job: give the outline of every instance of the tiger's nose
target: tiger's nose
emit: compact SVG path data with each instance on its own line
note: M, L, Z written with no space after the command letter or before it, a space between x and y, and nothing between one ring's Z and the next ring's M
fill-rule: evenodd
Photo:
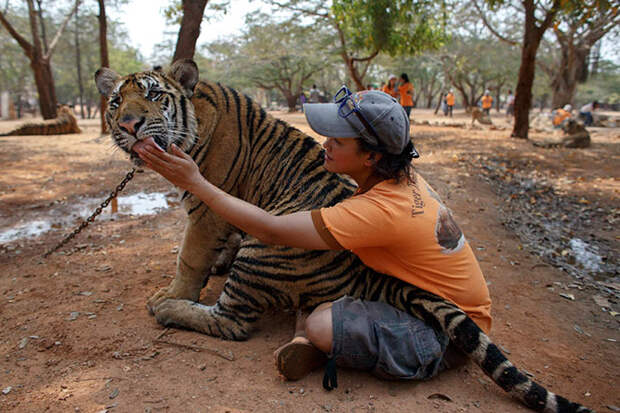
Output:
M144 117L138 118L131 115L124 115L121 120L118 124L121 129L133 135L136 135L138 131L144 122Z

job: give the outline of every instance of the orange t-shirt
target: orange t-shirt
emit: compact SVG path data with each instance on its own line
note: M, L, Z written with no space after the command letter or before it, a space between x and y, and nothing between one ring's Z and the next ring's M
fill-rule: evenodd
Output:
M483 96L481 100L482 102L482 108L485 109L490 109L492 106L493 98L489 95L485 95L487 96Z
M394 88L393 88L389 86L389 84L383 87L382 91L390 95L395 98L399 97L398 96L398 91L395 86Z
M396 185L394 180L381 181L365 193L359 193L334 206L312 211L313 219L318 232L329 245L349 249L367 265L375 270L397 278L449 300L466 312L486 334L490 331L492 321L490 313L491 300L485 280L474 254L457 224L453 220L451 212L445 207L435 192L420 175L416 174L415 186L404 181Z
M454 94L450 93L449 92L446 96L446 104L449 106L454 106L455 102L455 99Z
M552 123L554 126L558 126L566 119L572 116L570 112L566 111L562 108L556 109L556 113L553 119Z
M410 81L406 83L399 86L400 103L403 107L408 106L413 106L413 98L414 88Z

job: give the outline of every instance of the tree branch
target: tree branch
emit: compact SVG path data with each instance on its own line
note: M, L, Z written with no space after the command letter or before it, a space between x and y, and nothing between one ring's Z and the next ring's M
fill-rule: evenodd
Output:
M351 61L354 62L368 62L378 55L379 51L377 50L375 50L372 54L364 58L357 58L355 57L351 58Z
M3 12L0 12L0 22L5 28L9 33L17 42L24 51L24 52L29 59L32 59L32 52L33 46L13 28L13 26L7 21Z
M70 19L77 10L81 1L82 0L76 0L75 5L69 14L65 18L58 30L54 38L50 44L47 54L43 57L46 59L49 59L53 53L54 50L57 44Z
M475 7L478 12L478 14L481 18L483 23L488 30L499 39L513 46L518 46L520 42L514 41L516 40L509 39L503 36L493 28L486 18L486 16L480 8L478 4L477 0L474 0L473 3Z

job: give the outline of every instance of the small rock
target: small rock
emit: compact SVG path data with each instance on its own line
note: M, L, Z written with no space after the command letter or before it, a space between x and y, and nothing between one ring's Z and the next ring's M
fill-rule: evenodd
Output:
M7 387L2 390L2 392L5 396L6 395L10 393L12 389L12 387L10 386Z
M573 294L561 293L559 295L564 298L569 300L573 301L575 300L575 296Z
M610 410L614 412L620 412L620 407L618 407L614 405L607 405L606 407Z
M26 346L28 342L28 337L24 337L20 342L18 347L20 348L18 349L24 349Z
M68 319L66 320L70 321L74 321L79 317L80 313L81 312L79 312L73 311L75 312L71 312Z
M119 395L120 391L118 388L115 388L111 393L109 396L110 399L114 399L115 398Z
M611 305L607 299L599 295L594 295L592 297L596 304L604 308L611 308Z
M90 296L94 293L90 291L83 291L79 293L79 295L86 296Z
M121 303L117 308L117 311L123 311L124 306L125 305Z

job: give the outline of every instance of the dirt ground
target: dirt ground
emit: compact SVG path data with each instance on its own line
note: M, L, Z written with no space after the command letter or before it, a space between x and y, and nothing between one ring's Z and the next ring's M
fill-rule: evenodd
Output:
M121 195L162 192L170 207L155 214L104 214L62 249L45 260L40 256L79 223L72 216L72 208L88 200L102 201L131 167L123 154L113 150L109 137L99 137L97 121L82 121L82 135L10 137L0 138L0 235L11 228L40 220L39 229L52 225L39 236L0 240L0 412L55 412L390 412L510 412L525 411L471 363L422 383L379 381L363 371L339 370L339 387L330 393L322 390L320 370L297 382L284 382L277 374L271 353L290 338L295 320L292 313L274 313L265 318L254 335L246 342L228 342L192 332L162 328L144 307L148 298L171 281L185 218L172 187L152 172L138 173ZM413 111L414 120L429 120L432 125L414 125L415 142L423 156L415 164L454 213L481 262L493 300L494 325L491 335L517 366L523 368L548 389L602 412L620 410L619 373L620 361L617 275L603 279L607 294L594 283L578 279L550 265L524 247L517 234L504 225L506 199L480 171L485 158L525 161L565 193L595 205L610 217L606 225L593 223L587 230L618 249L619 232L613 224L619 210L620 129L592 129L593 145L588 149L539 149L525 141L508 138L511 129L502 116L493 114L500 129L443 127L432 123L446 121L428 111ZM202 302L215 302L223 279L213 278L203 292ZM310 134L302 114L275 113ZM0 132L7 132L19 122L0 122ZM467 115L457 112L455 121L468 123ZM532 139L546 138L547 134L533 132Z

